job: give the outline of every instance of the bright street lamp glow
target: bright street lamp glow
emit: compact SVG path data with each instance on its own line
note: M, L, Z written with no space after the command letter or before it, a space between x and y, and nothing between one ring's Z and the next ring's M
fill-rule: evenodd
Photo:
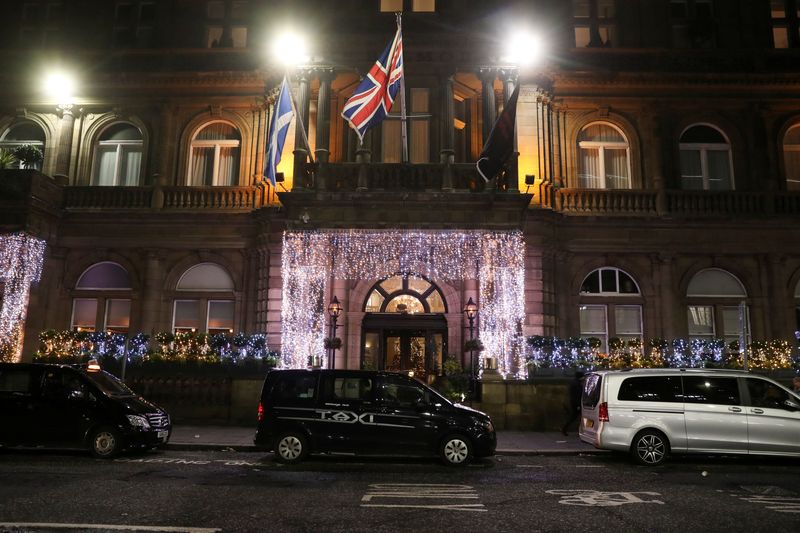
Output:
M527 31L517 31L511 35L507 42L505 52L501 59L502 61L524 67L530 66L539 62L544 54L544 44L541 38L537 35Z
M54 71L45 76L43 83L43 90L46 95L54 99L59 103L70 103L74 97L76 86L76 82L74 77L68 73L63 71Z
M273 55L277 61L287 66L291 66L309 62L310 58L308 51L308 43L305 36L293 31L285 31L277 36L273 42L272 47L272 51Z

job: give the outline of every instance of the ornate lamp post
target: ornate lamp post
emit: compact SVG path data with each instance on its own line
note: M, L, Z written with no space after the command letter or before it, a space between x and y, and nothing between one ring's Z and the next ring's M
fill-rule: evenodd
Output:
M478 312L478 307L473 300L471 296L463 310L463 311L469 322L470 341L474 340L474 322ZM476 386L477 372L477 368L474 348L470 344L470 362L473 386L473 393Z
M331 330L330 338L332 343L334 343L336 338L336 331L338 327L337 322L342 310L341 304L339 303L338 298L334 295L328 307L328 311L331 319L330 332ZM332 344L329 356L329 366L331 369L335 369L335 352L336 348L335 344Z

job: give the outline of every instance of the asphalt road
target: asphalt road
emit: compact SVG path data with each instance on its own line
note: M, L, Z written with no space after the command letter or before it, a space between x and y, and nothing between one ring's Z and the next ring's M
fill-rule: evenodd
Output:
M236 531L365 532L418 531L454 532L489 531L605 531L617 533L639 531L768 531L772 533L800 530L800 459L696 458L675 460L656 469L633 466L625 456L498 456L458 470L427 460L371 459L336 456L312 458L299 466L281 466L264 453L167 451L124 456L112 461L96 460L82 454L7 451L0 454L0 531Z

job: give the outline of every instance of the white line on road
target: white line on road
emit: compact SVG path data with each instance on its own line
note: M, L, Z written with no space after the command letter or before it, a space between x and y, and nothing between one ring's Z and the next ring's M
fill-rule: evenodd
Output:
M139 531L182 533L210 533L222 531L218 528L181 527L167 526L122 525L116 524L90 524L68 523L21 523L5 522L0 524L1 528L37 528L60 529L91 530Z
M516 465L517 467L524 468L544 468L544 466L540 465L527 465L524 464L520 465Z
M573 465L577 468L605 468L605 466L603 465Z
M436 503L429 500L478 500L479 496L473 487L469 485L451 484L429 484L379 483L369 485L366 493L362 496L361 507L404 508L411 508L456 511L483 512L488 510L480 503ZM396 503L373 503L382 499L401 499Z
M361 507L372 507L395 508L409 508L432 509L458 511L487 512L488 510L481 504L468 504L446 505L401 505L379 504L362 504Z

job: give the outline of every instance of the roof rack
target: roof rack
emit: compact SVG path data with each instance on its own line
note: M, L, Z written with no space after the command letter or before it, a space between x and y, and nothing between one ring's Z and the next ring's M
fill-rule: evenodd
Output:
M720 373L750 373L750 370L723 368L701 368L687 367L665 368L634 368L629 367L619 370L622 372L629 372L633 371L642 372L652 372L656 373L661 372L674 371L694 373L705 373L709 372Z

